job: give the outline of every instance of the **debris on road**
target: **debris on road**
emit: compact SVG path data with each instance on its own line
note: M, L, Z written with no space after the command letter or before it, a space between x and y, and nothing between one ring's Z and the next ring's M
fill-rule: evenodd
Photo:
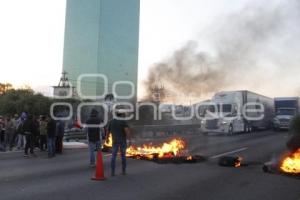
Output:
M179 138L175 138L170 141L171 142L166 142L160 145L156 145L149 144L147 145L145 144L139 147L134 146L130 146L127 150L127 157L135 159L147 160L162 164L173 163L179 164L182 163L196 163L201 162L206 160L206 158L202 156L198 155L188 155L186 148L186 143L183 139Z
M300 178L300 149L298 149L298 150L292 153L288 153L287 155L284 155L282 159L274 160L268 162L263 165L263 171L267 173L282 174L291 176L295 177Z
M234 157L228 156L224 156L220 158L218 163L220 166L231 167L241 167L242 165L242 157Z

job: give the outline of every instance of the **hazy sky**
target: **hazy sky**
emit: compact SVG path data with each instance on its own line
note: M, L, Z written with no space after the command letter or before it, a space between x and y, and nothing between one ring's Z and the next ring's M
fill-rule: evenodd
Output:
M0 0L0 22L1 26L0 39L0 82L10 82L17 86L25 84L31 85L35 89L49 94L49 86L58 84L62 67L65 10L66 0ZM211 44L213 31L207 30L222 31L225 29L214 29L218 22L227 17L236 13L242 13L241 10L250 5L256 5L260 8L276 6L282 2L289 2L277 0L270 1L264 0L141 0L140 39L139 72L139 79L141 84L146 78L149 67L171 55L175 50L179 49L191 40L197 41L199 46L199 51L214 52L214 46ZM272 84L266 80L266 87L258 86L258 91L271 95L283 96L284 95L294 95L297 88L297 83L300 87L298 66L292 66L292 73L288 73L284 70L280 72L282 76L284 83L280 84L273 82L281 76L272 76ZM296 44L299 44L299 36L295 43L291 44L292 48L288 48L281 43L290 42L295 39L294 34L300 33L293 23L291 23L288 30L281 34L288 35L291 28L291 38L286 40L279 41L277 46L270 46L274 51L266 53L266 57L270 58L270 54L286 54L285 59L281 56L275 55L274 58L279 60L286 70L300 60L294 53L298 51ZM273 69L278 68L278 64L274 65L270 64L270 59L260 61L266 66L261 72L269 74L273 73ZM252 83L249 89L255 89ZM246 84L244 89L247 89L247 82L240 85ZM279 49L282 47L287 48L282 51ZM292 3L297 0L291 0ZM262 54L265 52L257 52Z

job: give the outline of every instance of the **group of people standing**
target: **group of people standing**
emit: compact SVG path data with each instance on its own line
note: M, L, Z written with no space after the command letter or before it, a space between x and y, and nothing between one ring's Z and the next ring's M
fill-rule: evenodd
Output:
M49 159L50 158L54 157L56 153L61 154L63 150L63 142L65 123L60 120L57 121L49 117L44 116L36 117L27 113L23 112L20 117L17 114L12 117L8 117L5 119L0 119L1 141L0 146L0 150L4 151L8 150L12 151L14 147L19 150L24 149L24 157L37 156L34 152L37 147L42 151L46 151L47 149ZM95 154L94 152L101 149L101 135L107 137L112 133L113 144L111 162L111 175L115 177L116 159L119 150L122 160L122 174L126 175L126 157L127 139L130 139L130 128L124 120L112 119L103 130L99 126L103 121L100 117L98 112L94 108L91 112L89 117L86 122L87 126L86 130L89 144L90 162L90 166L95 166ZM117 112L117 117L121 118L125 116L121 112Z
M15 140L16 134L15 130L16 130L17 125L18 121L18 116L16 115L13 117L8 117L6 118L0 117L0 150L2 151L6 151L7 147L10 150L12 150L13 144Z
M22 113L20 117L18 116L20 115L16 114L12 117L11 116L5 117L0 117L0 132L1 130L0 137L0 151L8 151L6 150L12 151L14 147L18 149L18 150L23 149L26 143L25 136L22 132L21 129L22 125L25 121L27 117L27 113Z
M27 113L23 112L20 117L16 114L12 117L7 117L0 120L1 135L0 146L0 150L5 151L11 151L15 148L19 150L24 149L24 157L29 157L29 152L31 156L37 156L34 152L35 148L39 148L41 152L48 150L48 157L51 158L55 156L55 153L62 153L63 148L63 144L64 130L65 125L63 121L56 121L49 117L43 116L35 117Z

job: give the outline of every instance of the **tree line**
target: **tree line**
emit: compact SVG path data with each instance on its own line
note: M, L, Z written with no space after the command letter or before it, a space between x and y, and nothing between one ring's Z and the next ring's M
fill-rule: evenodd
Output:
M15 114L19 114L23 112L27 112L36 116L41 115L49 115L50 111L51 104L60 100L49 97L42 95L44 94L34 92L32 89L27 87L19 89L14 88L11 84L7 83L6 84L0 83L0 115L11 116ZM75 106L79 104L79 100L73 99L67 99L63 102L68 102L73 104Z

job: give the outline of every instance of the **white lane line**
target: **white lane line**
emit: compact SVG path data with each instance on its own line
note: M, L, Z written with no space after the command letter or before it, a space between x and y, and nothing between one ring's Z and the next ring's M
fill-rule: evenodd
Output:
M10 154L17 153L24 152L24 150L19 150L15 151L4 151L6 152L2 151L1 150L0 154Z
M236 153L247 150L249 148L245 147L243 148L238 149L231 151L227 152L213 156L210 157L210 159L214 159L227 155Z

